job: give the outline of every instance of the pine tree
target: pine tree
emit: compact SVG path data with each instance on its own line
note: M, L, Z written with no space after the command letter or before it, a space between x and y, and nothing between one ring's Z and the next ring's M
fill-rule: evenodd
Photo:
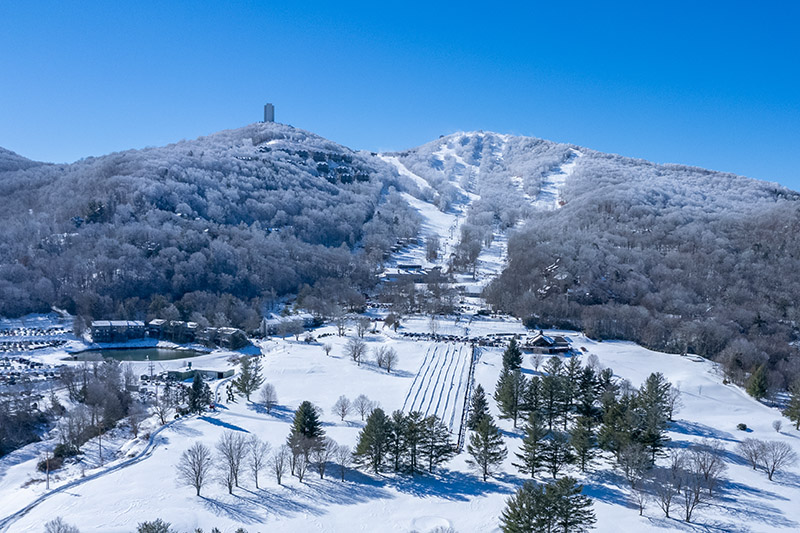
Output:
M601 413L597 406L599 383L596 373L592 367L586 366L582 370L578 380L577 395L576 411L579 416L592 418L594 420L599 421Z
M666 433L668 422L669 403L668 396L671 385L660 372L650 374L641 388L636 398L636 403L641 412L639 432L635 439L650 449L654 461L656 454L665 444L668 440Z
M553 357L546 362L544 368L546 375L542 377L542 407L543 413L546 418L549 430L552 430L555 423L560 417L564 416L565 411L564 396L564 377L562 374L562 363L557 357Z
M800 379L791 385L789 389L790 394L788 404L784 411L784 415L795 423L796 430L800 430Z
M500 519L501 530L505 533L534 533L545 532L584 533L593 527L596 520L592 507L593 503L590 498L581 494L583 487L570 477L566 477L546 485L538 485L532 481L526 481L508 501Z
M483 387L479 383L474 391L470 404L469 415L467 421L467 427L470 431L475 429L481 417L489 415L489 408Z
M567 465L572 463L574 459L567 434L556 431L551 434L544 444L544 454L543 456L545 468L552 476L555 479L560 471Z
M419 465L424 429L424 415L418 411L413 411L406 416L404 439L405 452L407 456L407 467L412 474L420 470Z
M521 410L525 412L540 412L542 408L542 384L540 376L532 376L528 382L523 398Z
M428 471L433 472L434 468L447 461L457 452L451 438L449 429L437 416L430 416L425 419L423 426L423 431L421 443L421 450L423 459L428 463Z
M591 498L581 494L583 486L577 484L576 480L570 477L565 477L548 485L545 490L546 500L553 510L553 531L559 531L565 533L582 533L592 529L596 519Z
M204 381L201 374L195 371L191 387L188 391L188 404L190 412L198 413L203 412L207 406L211 404L211 391L209 387Z
M762 364L757 368L748 381L746 390L751 396L757 400L761 400L767 395L768 387L766 371L766 367Z
M500 520L502 533L528 533L552 531L552 514L546 503L545 487L532 481L526 481L517 491L514 495L507 500L506 507L502 512Z
M503 354L503 369L511 371L518 370L521 368L522 362L522 354L515 337L513 337Z
M564 431L566 431L569 418L574 409L578 391L579 381L582 371L581 361L579 356L573 355L564 366L564 373L562 381L562 409L561 413Z
M595 435L592 429L592 423L590 419L585 417L580 417L577 421L570 433L570 444L573 450L578 463L580 464L581 472L585 472L587 466L594 457L594 450L596 443Z
M353 455L355 463L360 466L368 466L377 474L381 469L390 443L391 433L391 422L382 409L376 408L372 412L367 419L366 425L359 434L358 442Z
M501 418L508 419L512 419L514 427L517 428L517 421L521 410L523 399L527 385L527 381L523 374L518 370L509 371L503 370L497 384L495 395L495 400L501 413Z
M287 443L295 454L302 452L307 460L311 451L321 443L325 435L316 407L310 401L303 401L295 412L292 425Z
M232 381L234 388L241 394L245 396L248 402L250 399L250 395L261 387L264 381L262 374L262 369L260 360L252 357L243 357L241 361L240 375Z
M475 431L471 433L469 442L467 445L467 451L472 458L467 459L467 463L480 472L484 481L491 475L495 468L503 462L507 455L507 451L500 431L494 423L490 416L482 418Z
M525 433L519 453L516 454L520 462L513 464L523 473L529 474L534 478L537 472L543 467L545 439L548 433L542 418L537 412L531 411L528 416L526 423L523 429Z
M401 467L404 455L406 455L406 450L405 441L407 420L402 411L397 410L392 413L390 421L390 431L388 447L388 455L392 462L393 466L395 472L399 471Z

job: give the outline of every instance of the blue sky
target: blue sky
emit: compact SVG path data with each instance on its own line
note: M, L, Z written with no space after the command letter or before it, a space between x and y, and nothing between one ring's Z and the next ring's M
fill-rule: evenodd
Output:
M234 2L28 2L0 2L0 145L33 159L61 162L116 151L188 139L260 120L265 101L276 104L276 120L309 130L356 149L396 150L417 146L452 131L480 129L535 136L659 162L684 163L766 179L800 190L800 34L796 26L800 13L798 2L639 2L455 3L432 6L421 2L322 3Z

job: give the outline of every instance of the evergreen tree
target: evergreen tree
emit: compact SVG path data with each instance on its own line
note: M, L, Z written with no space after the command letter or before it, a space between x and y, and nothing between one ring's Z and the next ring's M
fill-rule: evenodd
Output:
M603 449L618 454L619 450L634 440L636 436L636 428L640 426L637 414L634 409L634 397L627 394L605 406L606 411L603 418L603 422L598 433L598 445Z
M526 481L508 501L500 519L501 530L505 533L583 533L593 528L596 518L592 508L593 503L590 498L581 494L583 487L570 477L566 477L546 485L538 485L532 481Z
M209 387L204 381L201 374L195 371L191 387L188 391L187 399L190 412L198 413L203 412L210 404L212 400L211 391Z
M388 448L387 452L390 460L392 461L394 471L396 472L400 470L402 463L403 457L406 453L405 441L407 420L402 411L397 410L392 413L390 421L390 430Z
M471 457L467 462L481 474L484 481L491 475L495 468L503 462L507 455L507 451L500 431L494 423L490 416L482 418L475 431L471 433L469 442L466 448Z
M746 392L759 401L766 396L768 392L768 385L765 365L762 363L750 377L747 383Z
M357 465L370 467L376 474L381 470L390 443L391 435L391 422L384 412L381 408L375 408L367 419L366 425L359 434L358 442L353 455L354 461Z
M574 355L568 359L566 366L564 364L564 373L562 381L562 400L561 413L564 432L566 431L569 418L575 408L575 404L578 394L579 381L582 371L580 356Z
M532 376L528 382L523 398L521 410L528 413L536 411L535 412L540 413L542 406L542 382L540 376Z
M501 515L501 532L506 533L528 533L552 531L553 515L546 502L545 490L543 485L539 485L532 481L526 481L517 491L514 495L507 500L506 506Z
M424 415L418 411L413 411L406 416L405 425L405 432L403 437L408 469L413 474L419 470L419 462L424 430Z
M501 413L501 418L513 420L513 426L517 428L517 421L521 410L523 398L526 390L527 382L524 376L519 370L507 371L509 370L503 370L497 384L495 395L495 400Z
M576 412L579 416L590 418L594 421L599 421L601 413L596 404L599 396L599 381L593 368L589 366L585 366L582 370L578 379Z
M447 461L457 452L450 436L450 430L437 416L431 416L424 419L421 447L422 457L428 464L428 468L429 472L433 472L434 468Z
M787 406L783 412L785 416L794 422L796 430L800 430L800 379L791 385L789 389L789 400Z
M546 500L552 507L554 518L553 531L559 531L563 533L583 533L591 529L596 521L595 513L592 509L593 505L592 499L582 494L583 486L577 484L576 480L570 477L565 477L548 485L545 490Z
M562 374L562 365L560 359L553 357L546 362L544 368L546 375L542 377L542 409L547 421L548 429L552 430L554 425L558 419L564 416L565 411L564 396L564 377Z
M654 460L657 452L664 446L668 439L666 432L668 424L669 402L669 396L670 384L661 373L651 373L641 387L636 399L637 404L641 412L639 433L635 438L644 445L648 447Z
M489 408L483 387L479 383L474 391L470 404L469 415L467 421L467 427L470 431L475 429L481 417L489 415Z
M260 360L252 357L245 357L240 360L240 373L238 377L232 381L233 387L249 401L251 394L259 389L264 382L264 378L262 375L262 369Z
M592 429L592 421L586 417L580 417L577 421L570 433L570 444L574 452L577 462L580 464L581 472L586 472L586 466L590 463L594 456L594 450L596 443L595 435Z
M511 371L518 370L521 368L522 362L522 354L515 337L513 337L503 354L503 369Z
M516 454L520 462L513 464L523 473L529 474L534 478L537 472L542 468L545 442L545 438L548 433L543 418L535 411L531 411L528 415L526 423L523 429L525 433L519 453Z
M571 450L569 439L566 433L555 431L550 436L544 443L544 452L543 456L545 468L552 476L555 479L560 471L566 466L574 461L574 456Z
M311 451L320 445L325 435L316 407L310 401L303 401L295 412L292 425L287 443L295 454L302 452L307 460Z

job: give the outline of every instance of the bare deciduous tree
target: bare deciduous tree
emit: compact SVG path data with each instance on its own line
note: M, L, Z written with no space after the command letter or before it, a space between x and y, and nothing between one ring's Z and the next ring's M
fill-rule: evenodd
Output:
M182 453L177 468L179 481L196 489L196 495L200 497L200 492L202 488L208 481L211 474L212 466L212 459L211 450L201 443L197 442L190 448Z
M239 476L242 464L247 454L247 442L244 435L238 432L232 431L226 431L221 436L216 445L220 462L219 466L220 474L220 479L227 488L229 493L232 494L233 486L239 487Z
M639 443L633 442L622 447L618 453L618 465L632 489L636 488L638 483L642 478L650 465L650 456L644 446Z
M324 478L324 474L328 463L335 455L338 448L337 443L329 437L325 437L320 444L312 449L312 458L319 474L321 479Z
M346 445L340 445L336 448L335 455L336 461L340 468L341 480L344 481L345 477L345 472L347 468L352 462L352 451L350 447Z
M369 318L365 317L360 317L356 323L356 333L359 338L363 338L371 326L371 322Z
M157 394L153 402L153 409L159 420L162 425L167 423L169 414L175 405L174 396L166 387L158 394Z
M330 353L332 349L332 345L329 343L325 343L322 347L326 355L326 356L330 356Z
M297 476L298 480L302 483L310 462L310 458L306 454L296 450L293 454L293 465L294 467L293 471L295 476Z
M274 408L278 401L276 392L274 387L271 383L266 383L261 390L259 399L261 404L262 404L268 413L270 413L272 408Z
M342 421L351 412L352 405L349 399L345 396L341 395L335 403L332 408L332 413L340 417Z
M764 442L757 439L747 438L740 442L738 446L738 450L748 461L755 471L761 463L764 451Z
M130 406L128 412L128 419L132 434L136 439L138 437L142 422L146 419L149 414L146 408L138 402L134 401Z
M271 448L270 444L261 440L259 437L253 434L248 442L248 450L249 461L248 465L255 484L255 488L258 489L259 474L266 468L268 461L268 455Z
M360 366L361 363L366 351L366 343L359 338L350 338L345 347L345 353L355 362Z
M353 405L355 409L360 415L363 422L366 417L373 409L374 404L365 395L361 394L354 400Z
M782 428L782 421L780 420L774 420L772 424L773 429L778 433L780 433Z
M273 452L270 462L271 469L276 478L276 482L280 485L282 481L282 478L288 468L291 452L290 447L284 444Z
M701 476L709 494L712 497L714 489L719 485L723 474L727 467L723 459L724 448L721 444L710 440L703 440L700 444L695 446L691 449L689 458L692 470L696 472Z
M667 396L667 415L669 420L672 421L675 413L680 410L683 405L681 398L681 392L679 387L675 386L670 386Z
M45 524L45 533L80 533L78 528L74 526L70 525L63 521L62 517L57 517L50 521Z
M761 465L768 474L768 478L771 482L776 471L782 470L793 465L797 462L797 455L792 449L790 445L785 442L779 441L769 441L762 444Z

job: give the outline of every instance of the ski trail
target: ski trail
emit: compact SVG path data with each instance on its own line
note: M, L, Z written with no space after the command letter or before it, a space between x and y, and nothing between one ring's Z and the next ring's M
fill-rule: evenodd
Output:
M444 378L439 389L439 395L436 406L435 413L440 419L444 421L446 415L447 403L455 374L451 374L451 369L457 366L457 350L454 344L447 368L445 372ZM445 389L447 389L447 393L446 402L441 410L440 409L442 399L444 395Z
M464 362L465 358L463 352L463 345L459 351L459 363L460 367L455 370L458 375L458 382L455 386L455 390L449 424L452 431L454 423L456 413L458 409L460 393L463 384L464 366ZM447 407L450 401L450 392L452 392L453 384L448 392L448 397L445 412L445 417L447 414Z
M431 408L433 404L433 400L438 387L439 389L442 372L447 362L447 356L450 350L450 345L447 345L446 351L441 359L442 363L439 367L439 371L436 376L436 380L434 383L434 387L425 410L425 416L428 416Z
M554 172L546 176L540 187L540 191L533 203L535 208L543 210L555 210L561 207L561 201L560 194L567 180L572 175L579 158L584 154L574 149L570 149L570 153L566 161Z
M410 397L419 379L420 375L422 371L425 366L431 351L435 347L432 345L430 345L427 350L422 363L410 387L406 397L403 404L403 411L405 411Z
M425 407L428 394L434 376L441 360L441 345L437 344L436 358L432 362L430 367L431 371L426 376L427 379L421 385L420 389L422 393L419 404L417 404L415 410L422 412L423 408ZM424 390L422 390L422 386L424 386Z
M410 408L411 411L415 410L415 406L418 398L423 386L427 383L427 376L432 364L436 361L436 358L439 347L437 344L433 346L434 349L429 362L428 362L419 384ZM420 403L421 404L424 400L424 393Z

